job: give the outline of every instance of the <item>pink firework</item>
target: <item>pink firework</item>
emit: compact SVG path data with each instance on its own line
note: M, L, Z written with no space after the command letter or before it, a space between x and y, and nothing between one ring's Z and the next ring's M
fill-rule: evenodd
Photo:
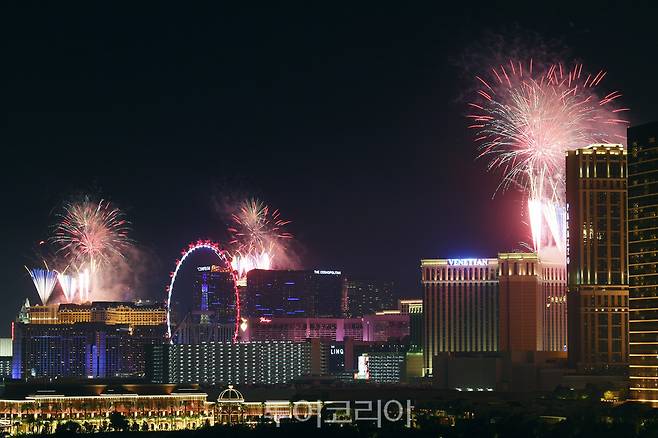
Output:
M500 169L504 175L499 187L517 186L528 195L530 226L535 250L540 251L541 241L550 241L563 251L565 247L565 185L565 151L597 143L624 143L626 121L619 115L629 109L614 106L621 94L616 91L597 96L597 88L606 75L604 71L593 74L584 73L582 64L574 64L570 69L559 63L543 68L535 68L531 59L527 64L510 60L509 64L492 67L487 77L475 76L479 86L477 101L469 104L472 112L466 116L471 120L470 128L476 130L476 141L481 144L481 157L490 157L489 169Z
M87 279L90 275L92 285L97 271L117 257L123 257L124 253L132 246L132 242L128 235L129 231L129 224L123 212L106 201L93 202L86 196L82 201L67 203L59 216L60 222L56 224L51 240L58 248L58 252L64 255L69 265L78 270ZM89 291L89 281L87 281L86 295L88 299Z
M292 239L292 235L284 229L290 221L282 219L279 211L270 209L267 205L256 199L250 199L243 202L239 207L237 213L232 215L232 225L227 229L231 235L232 257L232 267L243 278L250 269L271 269L275 255L284 249L284 241Z

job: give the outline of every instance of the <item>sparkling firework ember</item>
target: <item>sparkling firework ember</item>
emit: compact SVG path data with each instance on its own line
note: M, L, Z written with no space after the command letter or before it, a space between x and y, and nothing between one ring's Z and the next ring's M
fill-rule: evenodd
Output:
M239 278L244 278L249 270L256 269L270 269L273 265L274 258L283 248L283 241L292 238L291 234L285 231L284 227L291 222L281 218L278 209L271 212L269 207L256 199L251 199L242 203L237 213L232 215L233 225L227 229L232 237L230 243L233 248L231 264L233 269L238 272Z
M628 108L613 108L613 104L621 95L617 90L600 99L596 95L596 89L606 74L603 70L595 75L584 73L582 64L575 64L569 71L561 64L554 64L546 68L533 68L533 61L525 63L510 60L508 64L492 67L490 78L476 76L479 86L477 102L469 103L472 113L467 115L471 122L470 128L476 131L476 141L481 143L481 157L490 156L489 169L501 169L504 175L498 189L516 185L528 194L528 213L534 249L539 252L543 242L552 243L564 254L566 234L565 193L565 151L595 143L623 143L626 121L618 116Z
M25 268L29 273L43 305L46 305L49 298L57 282L57 273L52 271L38 268L30 269L26 266Z
M63 254L69 265L78 270L77 288L80 299L85 300L89 299L92 286L96 284L97 277L101 268L112 261L116 257L123 257L125 251L132 246L132 241L128 238L129 224L125 219L122 211L111 206L109 202L101 200L97 203L86 197L83 201L66 204L60 217L60 221L55 227L54 235L51 240L59 247L58 252Z

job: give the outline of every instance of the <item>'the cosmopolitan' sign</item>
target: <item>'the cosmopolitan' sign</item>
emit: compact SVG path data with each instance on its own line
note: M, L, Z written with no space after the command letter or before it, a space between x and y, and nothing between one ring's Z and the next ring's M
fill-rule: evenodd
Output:
M448 265L453 266L479 266L488 264L487 259L481 258L467 258L463 259L447 259Z

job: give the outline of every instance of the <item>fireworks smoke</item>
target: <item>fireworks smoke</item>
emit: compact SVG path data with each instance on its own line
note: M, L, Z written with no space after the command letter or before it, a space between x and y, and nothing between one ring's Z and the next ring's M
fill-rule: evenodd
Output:
M269 206L256 199L249 199L240 204L236 213L232 214L232 223L228 230L231 236L232 267L242 279L250 269L269 269L273 267L277 258L285 251L285 242L294 237L284 227L291 222L282 219L279 210L271 210Z
M532 59L528 62L515 61L492 67L486 76L476 76L479 87L476 101L468 104L472 112L466 116L471 120L470 128L476 131L476 141L481 144L481 156L490 158L489 169L499 169L504 174L499 188L518 187L527 194L531 233L535 250L539 252L543 241L555 244L563 253L565 248L565 151L596 143L623 143L626 122L619 114L629 109L614 106L621 94L616 91L597 98L597 88L606 74L603 70L595 74L584 73L582 64L574 64L570 69L559 63L537 69Z
M43 305L46 305L55 286L57 281L57 273L49 270L38 268L29 269L27 266L25 268L29 273Z

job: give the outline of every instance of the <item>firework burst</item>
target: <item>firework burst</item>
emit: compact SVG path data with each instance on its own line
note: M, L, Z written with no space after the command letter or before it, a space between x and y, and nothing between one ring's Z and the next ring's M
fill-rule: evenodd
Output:
M62 213L58 215L60 220L56 225L51 240L58 248L57 252L65 257L69 266L78 271L77 289L81 299L88 299L95 277L103 267L118 257L122 258L124 254L132 245L132 241L129 237L129 223L121 210L112 206L109 202L102 200L95 202L86 197L80 202L67 203L64 207Z
M607 74L603 70L595 75L584 73L582 64L575 64L569 69L558 63L545 68L533 68L532 60L527 63L511 61L506 65L494 66L487 77L475 76L479 86L477 101L469 104L472 112L466 116L471 120L470 128L476 130L476 141L481 144L480 156L489 158L489 169L499 169L504 174L498 189L516 186L527 194L530 225L534 249L539 252L543 241L549 241L565 252L565 151L595 143L623 143L626 122L619 114L629 109L614 106L621 94L616 91L597 98L596 88Z
M284 250L284 242L293 236L285 230L285 226L291 222L281 218L280 212L269 207L257 199L249 199L240 205L237 213L232 215L232 225L227 229L231 235L230 244L232 248L232 266L242 279L250 269L270 269L277 254Z
M30 275L38 294L43 305L46 305L49 298L57 282L57 273L46 269L37 268L31 269L24 267Z

